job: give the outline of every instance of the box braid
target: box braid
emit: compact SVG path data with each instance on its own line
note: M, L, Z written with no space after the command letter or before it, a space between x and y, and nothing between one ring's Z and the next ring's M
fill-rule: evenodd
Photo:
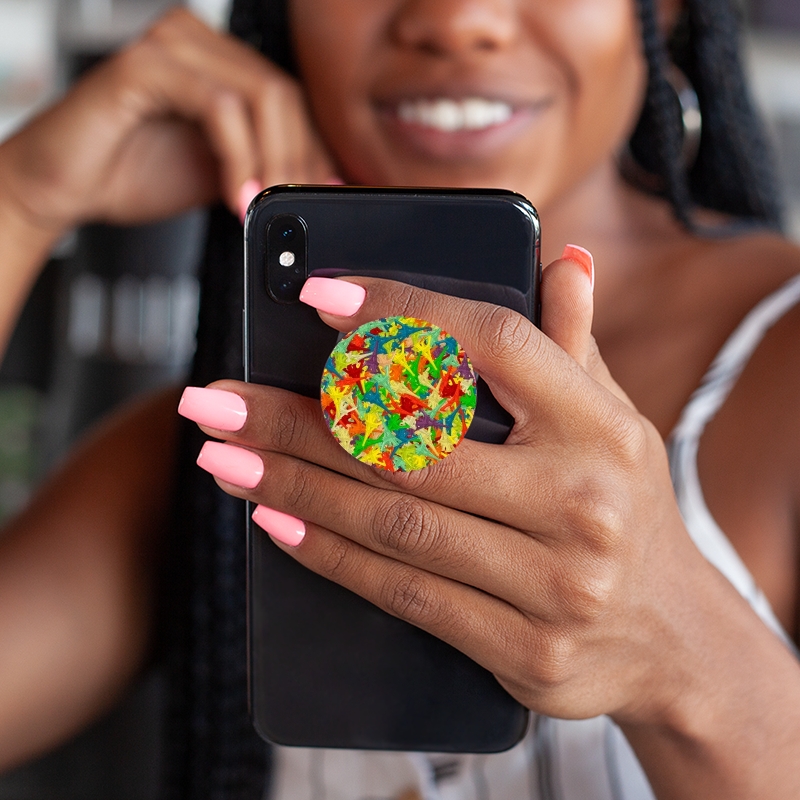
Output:
M732 0L686 0L684 11L669 41L665 41L657 23L656 12L657 0L638 0L642 27L643 48L648 62L648 85L641 118L631 140L631 151L638 162L661 179L664 194L671 203L677 218L689 227L693 227L693 210L698 206L719 211L741 220L780 229L781 206L765 136L749 97L740 58L740 20ZM666 68L670 59L686 74L697 93L703 120L703 128L698 157L687 173L681 160L682 126L677 98L666 78Z
M180 448L179 486L170 556L165 572L164 607L168 609L163 638L169 690L164 766L164 797L170 800L261 800L269 770L269 750L254 732L248 716L245 589L247 578L243 503L223 493L211 478L193 464L204 438L194 424L185 423ZM658 175L678 219L691 228L695 206L705 206L757 224L778 226L778 204L762 134L746 94L738 54L738 22L730 0L687 0L687 11L670 43L665 42L656 23L655 0L640 0L643 46L650 69L643 116L630 142L632 152L648 170ZM192 385L204 385L220 377L241 377L242 232L239 222L223 207L212 210L202 276L203 290ZM234 0L230 29L287 70L294 72L285 0ZM698 160L687 176L680 162L681 129L675 97L664 76L669 56L688 74L700 98L704 128Z

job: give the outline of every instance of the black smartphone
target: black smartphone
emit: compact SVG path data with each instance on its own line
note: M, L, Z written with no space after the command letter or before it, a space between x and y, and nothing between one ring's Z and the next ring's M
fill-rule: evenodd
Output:
M268 536L248 519L248 639L251 714L257 731L268 741L285 745L446 752L497 752L511 747L524 735L528 712L500 687L493 675L460 652L427 633L384 612L358 596L305 569L272 544ZM297 301L307 276L354 274L386 277L462 297L506 305L539 322L540 230L536 209L522 196L508 191L307 186L279 186L265 191L252 202L245 221L245 374L248 381L278 386L311 397L319 397L321 373L339 334L321 322L315 310ZM467 437L502 443L514 421L479 380L476 414Z

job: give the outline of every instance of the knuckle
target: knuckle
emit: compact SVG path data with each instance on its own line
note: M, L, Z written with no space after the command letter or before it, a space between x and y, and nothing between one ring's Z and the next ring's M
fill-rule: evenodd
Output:
M188 13L186 10L180 7L174 7L169 10L154 22L144 33L142 40L165 44L169 44L181 35L181 31L185 24Z
M297 461L294 465L283 485L285 503L302 517L304 512L311 506L315 492L315 481L312 473L314 468L305 462Z
M532 348L538 348L540 339L534 335L535 329L531 322L516 312L503 306L495 306L483 317L478 330L480 340L485 342L487 347L487 355L493 360L498 362L504 360L515 359L524 352L530 352Z
M277 450L289 453L295 452L297 447L302 444L304 428L301 412L297 405L289 402L283 402L275 405L271 410L268 418L270 425L268 433L270 441Z
M378 541L386 550L407 556L420 556L430 553L437 539L438 527L438 519L425 502L411 495L400 494L391 497L379 510L376 516L376 529L375 534Z
M607 432L607 446L618 467L630 474L639 473L642 467L646 462L649 450L649 439L648 432L642 418L620 403L611 406L606 413L607 417L603 426Z
M420 627L426 627L437 624L441 617L441 609L431 585L420 572L409 570L393 581L385 588L385 599L384 606L389 613Z
M141 39L120 50L117 54L109 63L108 68L112 70L116 76L125 83L140 75L142 71L157 58L157 45L148 33Z
M399 282L392 282L390 286L384 286L381 290L386 292L386 300L391 302L392 306L400 310L399 316L417 316L419 313L420 302L419 301L419 290L412 285Z
M611 487L604 477L587 477L580 484L572 487L562 504L562 508L566 529L592 551L605 556L613 555L626 537L627 519L624 509L624 500L619 497L619 492Z
M205 24L193 13L187 7L180 5L175 5L168 9L156 22L157 25L161 25L169 34L177 38L184 39L189 31L193 31L207 29Z
M561 594L571 621L583 625L595 623L603 617L611 607L618 588L617 570L608 562L592 559L591 563L582 568L571 568L569 577L564 583Z
M352 547L348 541L342 537L332 537L320 555L320 560L316 567L317 571L324 577L336 582L342 582L346 577L349 567L350 561L349 557Z
M571 676L572 666L575 662L576 650L575 643L569 635L557 630L552 630L540 636L536 651L533 655L529 668L535 681L541 688L551 692L557 690L565 684Z

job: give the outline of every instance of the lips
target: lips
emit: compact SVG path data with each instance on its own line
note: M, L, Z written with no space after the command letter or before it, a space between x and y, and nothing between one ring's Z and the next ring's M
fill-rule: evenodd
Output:
M431 100L424 99L412 100L404 100L397 104L396 115L401 122L448 133L465 130L472 131L482 130L508 122L513 116L514 110L510 103L498 100L492 100L479 97L471 97L460 100L444 97Z
M491 158L526 134L531 125L552 104L549 99L520 102L472 93L449 95L443 93L432 96L408 97L376 104L380 122L391 139L400 146L428 159L450 162Z

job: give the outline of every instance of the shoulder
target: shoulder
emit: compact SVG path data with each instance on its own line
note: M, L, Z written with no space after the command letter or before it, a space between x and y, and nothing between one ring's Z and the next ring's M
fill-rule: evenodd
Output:
M684 272L692 274L692 284L696 293L694 309L699 317L705 317L711 327L718 326L717 339L720 344L761 301L783 291L783 287L800 274L800 245L774 233L764 232L718 238L694 239L693 245L687 248L687 261ZM797 324L796 317L787 306L785 315L777 329L784 330ZM765 347L774 337L765 335L764 342ZM787 340L786 345L795 344Z
M756 311L762 323L754 337L752 354L742 355L742 372L722 407L709 424L701 442L698 465L704 494L713 514L768 597L785 628L792 630L797 619L796 572L796 519L800 518L800 289L783 289L800 274L800 248L778 236L762 235L727 239L715 246L712 257L730 265L726 273L731 283L729 298L742 310L739 321L764 300L773 306L773 313L765 316Z
M753 231L737 235L723 236L693 237L694 246L689 249L693 255L705 265L718 280L728 276L730 290L743 292L756 301L760 299L757 290L761 289L764 296L794 275L800 274L800 245L777 233L766 231Z
M748 316L754 326L758 321L758 332L753 332L755 348L743 367L742 374L731 395L731 406L738 400L749 399L749 414L754 415L759 408L762 419L759 425L764 435L771 430L776 437L784 437L794 430L800 445L800 283L800 246L772 233L729 238L718 243L712 257L717 263L720 284L727 280L732 304L742 309L741 320ZM758 418L751 416L753 423Z

